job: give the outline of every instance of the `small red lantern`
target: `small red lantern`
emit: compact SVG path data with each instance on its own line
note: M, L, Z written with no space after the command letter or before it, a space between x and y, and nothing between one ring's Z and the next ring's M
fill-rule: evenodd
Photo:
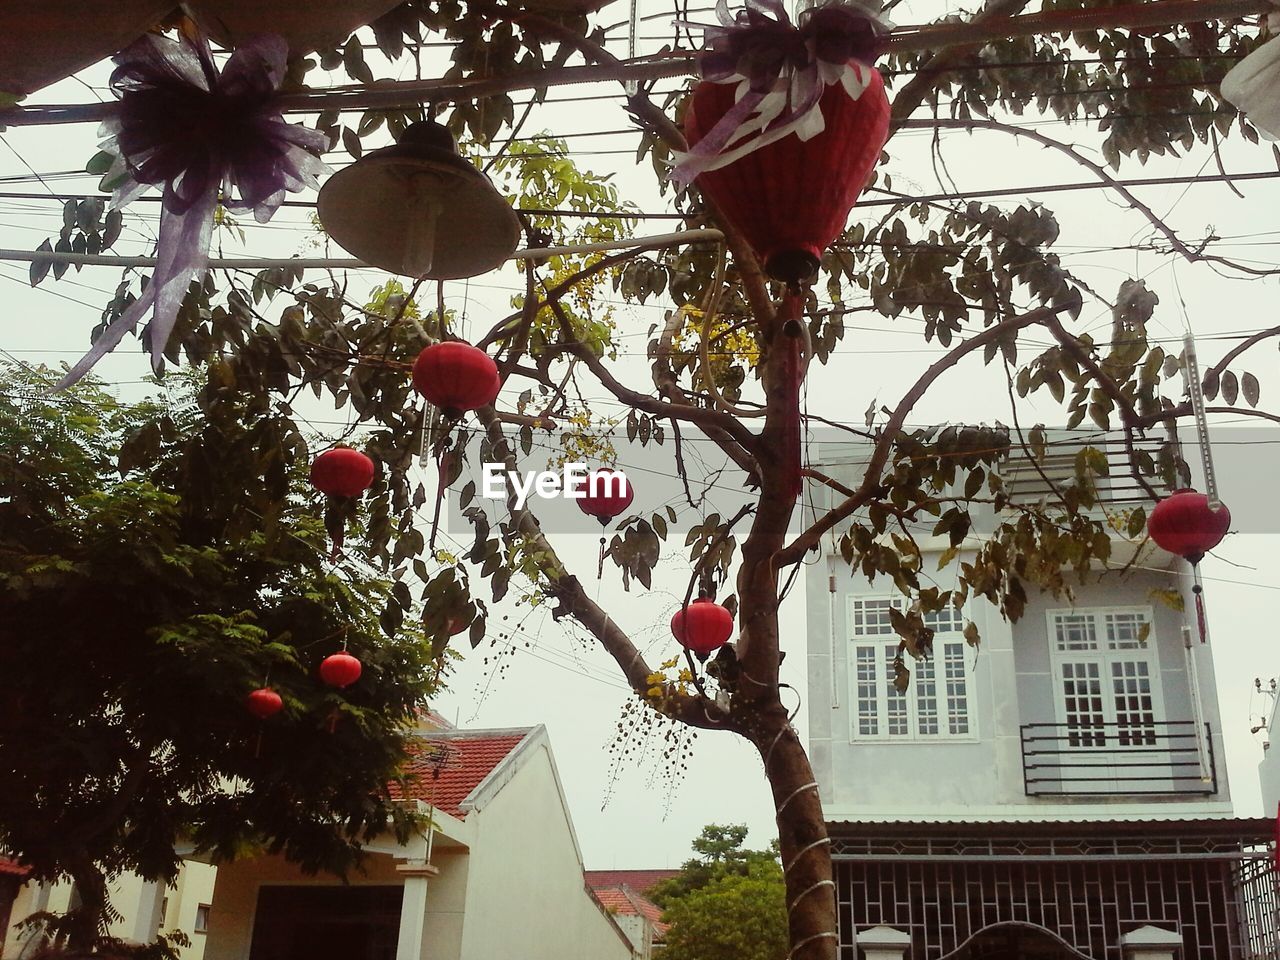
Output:
M844 229L850 212L876 163L888 134L890 107L879 72L851 60L849 70L863 70L870 80L855 100L840 81L827 86L820 101L825 130L805 141L794 132L743 155L727 165L698 174L695 182L747 239L773 278L794 284L815 274L823 251ZM695 87L683 126L690 146L696 145L736 104L737 85L703 81Z
M599 520L603 526L625 511L634 499L634 491L625 475L620 471L605 468L591 471L579 485L576 491L582 494L577 500L579 508L582 512Z
M1187 488L1178 490L1156 504L1148 518L1147 527L1150 538L1162 549L1183 557L1195 566L1208 551L1220 544L1230 527L1231 514L1224 504L1215 509L1211 508L1206 495Z
M244 703L246 710L260 719L266 719L283 710L283 700L277 692L267 686L250 692L246 697Z
M442 410L448 418L455 419L465 412L493 403L502 387L496 365L492 358L482 350L463 342L449 341L428 346L420 353L413 367L413 381L415 389L431 403Z
M352 448L340 447L326 451L318 456L312 464L310 474L311 484L327 496L352 497L360 495L372 485L375 473L375 464L368 456Z
M354 684L362 674L362 666L359 660L345 651L327 656L321 663L319 669L321 678L327 685L341 689Z
M686 648L698 656L704 662L708 656L727 642L733 631L733 617L727 609L705 596L701 596L686 608L680 608L671 619L671 630L676 639Z

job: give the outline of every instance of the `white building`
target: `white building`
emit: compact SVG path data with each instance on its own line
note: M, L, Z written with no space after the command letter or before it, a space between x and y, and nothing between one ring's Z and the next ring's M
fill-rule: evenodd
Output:
M120 916L110 924L109 934L120 939L139 944L152 942L157 932L183 934L190 943L179 950L183 960L202 960L216 872L212 865L195 861L184 861L172 887L146 882L131 873L114 878L109 887L110 902ZM76 895L72 881L64 880L57 883L28 882L19 889L13 901L0 947L0 955L6 960L18 960L35 952L42 945L31 930L24 931L17 925L31 914L42 912L63 913L70 909Z
M850 571L831 538L807 578L810 751L833 837L843 959L854 960L859 948L917 960L1036 956L1123 960L1144 942L1161 956L1201 960L1276 956L1277 879L1266 846L1274 828L1270 821L1233 819L1210 647L1200 642L1185 561L1116 537L1113 566L1131 565L1126 573L1103 571L1076 590L1074 602L1030 594L1023 618L1010 626L984 598L925 617L934 632L932 657L918 662L903 654L911 678L905 693L893 686L899 639L889 622L889 608L907 603L885 577L871 583ZM982 541L980 531L964 541L956 559L936 569L950 538L917 536L930 580L945 590ZM860 483L868 448L854 444L823 445L821 471L849 487ZM1023 466L1002 471L1014 500L1038 500L1043 480ZM1114 513L1124 508L1126 480L1118 479L1104 492ZM968 620L980 631L981 646L968 645L962 632ZM1180 593L1186 609L1177 611L1163 597ZM813 486L820 504L830 491Z
M401 845L389 833L366 844L364 869L343 882L329 875L307 875L280 857L248 855L216 866L188 860L176 885L167 891L128 875L115 881L110 902L123 915L110 932L132 942L151 942L158 931L180 929L193 941L182 960L490 960L507 956L528 960L636 960L639 953L613 916L592 893L585 880L582 859L544 726L503 730L455 730L427 714L412 753L412 790L398 798L430 816L431 827ZM26 884L15 898L3 960L18 960L40 945L18 935L15 925L34 911L67 911L74 896L73 885L66 882L52 885Z
M422 734L413 769L415 788L404 799L430 815L435 826L403 846L388 835L364 846L369 855L363 872L344 884L331 877L307 875L277 856L250 857L219 865L204 960L490 960L506 956L530 960L634 960L630 940L586 886L581 855L544 727L509 730L438 730Z

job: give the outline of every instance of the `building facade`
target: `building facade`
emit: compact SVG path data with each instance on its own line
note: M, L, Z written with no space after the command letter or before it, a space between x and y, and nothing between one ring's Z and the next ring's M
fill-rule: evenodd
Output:
M853 574L831 538L807 578L810 751L833 835L843 958L903 956L916 960L955 958L1085 957L1094 960L1160 955L1191 960L1245 960L1280 956L1276 935L1277 881L1270 855L1273 822L1233 818L1209 643L1200 642L1184 561L1118 537L1113 545L1113 571L1099 570L1075 589L1072 601L1031 595L1022 618L1011 625L982 597L925 618L933 634L932 657L918 661L901 652L889 613L908 604L885 578L872 583ZM937 569L951 541L924 531L915 537L925 555L923 569L945 590L981 542L981 533L963 542L954 558ZM823 447L823 473L856 487L866 448L843 444ZM1038 496L1034 483L1014 468L1005 479L1013 495ZM1125 508L1119 483L1107 508L1114 514ZM902 666L911 673L905 691L894 685ZM972 621L981 643L968 643L963 630Z

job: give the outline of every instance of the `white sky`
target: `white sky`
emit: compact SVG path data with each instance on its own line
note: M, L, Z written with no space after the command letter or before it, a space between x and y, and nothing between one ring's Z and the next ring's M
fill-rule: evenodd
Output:
M497 673L488 646L468 655L435 708L464 727L547 724L587 864L595 869L676 866L688 855L688 842L708 822L746 822L752 845L764 846L774 834L768 791L753 749L730 735L699 734L689 768L668 779L652 749L637 762L634 752L613 771L609 751L627 694L609 659L543 613L504 608L534 647L509 651ZM1108 297L1126 277L1143 277L1161 296L1152 335L1179 339L1187 321L1201 338L1256 330L1274 323L1275 280L1228 281L1209 269L1148 252L1089 252L1147 239L1146 222L1098 190L1044 196L1063 226L1057 249L1065 262ZM1280 598L1275 533L1233 535L1204 565L1233 798L1239 815L1260 814L1256 769L1262 750L1249 731L1263 705L1252 693L1254 678L1280 674L1271 606ZM0 347L29 363L72 362L88 344L88 335L120 274L114 268L88 268L32 290L26 283L27 265L0 261ZM942 350L923 341L918 323L864 314L849 318L850 332L827 367L815 367L808 386L809 410L856 423L873 398L889 405ZM1231 240L1215 250L1256 263L1277 264L1273 211L1280 196L1273 181L1242 182L1243 201L1219 183L1139 188L1140 196L1192 242L1209 230ZM948 135L942 141L951 175L963 191L1089 180L1088 173L1059 155L994 134ZM47 175L79 170L97 148L93 125L9 129L0 145L0 192L47 193L22 162L36 168L55 192L91 192L97 178ZM688 578L681 537L669 545L651 595L637 585L624 595L618 573L606 571L598 596L656 663L677 652L666 625ZM917 409L914 422L1009 420L1003 375L973 362L948 375ZM647 163L637 168L630 153L639 135L571 138L581 167L615 174L622 194L646 211L664 210ZM53 200L0 198L0 247L33 249L61 225L60 203ZM572 133L629 128L620 98L542 108L524 132ZM451 307L464 304L468 330L483 330L508 311L508 297L523 287L511 269L447 289ZM889 145L894 189L923 193L942 192L929 163L929 133L907 131ZM244 251L225 238L226 252L283 257L302 250L310 235L298 210L285 210L267 227L248 226ZM649 325L661 318L661 307L632 308L617 302L616 314L623 337L622 374L642 389L649 382L643 360ZM803 584L798 584L783 608L786 681L805 697ZM127 398L137 395L147 367L134 341L128 340L96 369ZM1275 345L1267 343L1233 369L1254 371L1262 381L1262 407L1280 410ZM97 68L78 80L64 81L30 99L34 103L82 102L101 95L105 71ZM1211 155L1201 149L1189 158L1123 167L1124 176L1185 176L1214 171ZM156 226L157 205L139 203L126 214L127 231L116 252L144 253ZM1233 173L1274 169L1271 149L1234 139L1222 149L1224 166ZM1236 450L1231 472L1219 476L1223 497L1259 497L1266 479L1250 475L1248 455ZM565 535L553 541L585 583L594 575L596 538ZM1111 318L1104 304L1089 303L1075 328L1105 336ZM1092 149L1098 137L1086 128L1047 123L1037 129ZM340 433L347 415L318 405L304 412L319 429ZM663 15L641 34L654 37L667 29L666 6L645 2L641 10ZM620 92L615 85L554 90L553 98ZM1206 366L1236 341L1203 341L1200 354ZM372 271L352 277L356 295L386 278ZM597 413L619 409L598 390L588 392ZM1280 443L1280 430L1258 426L1257 443ZM918 15L896 12L897 22L915 22L933 11L917 3ZM634 477L637 508L647 507L643 478ZM641 223L638 233L666 232L667 223ZM1044 409L1044 421L1059 425L1066 415ZM807 720L802 706L796 722L803 734Z

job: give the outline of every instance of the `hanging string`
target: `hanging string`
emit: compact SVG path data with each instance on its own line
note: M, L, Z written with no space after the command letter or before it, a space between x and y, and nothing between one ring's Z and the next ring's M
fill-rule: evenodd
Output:
M1207 620L1203 595L1203 591L1198 564L1192 566L1194 582L1192 589L1194 599L1199 636L1202 644L1207 643Z

